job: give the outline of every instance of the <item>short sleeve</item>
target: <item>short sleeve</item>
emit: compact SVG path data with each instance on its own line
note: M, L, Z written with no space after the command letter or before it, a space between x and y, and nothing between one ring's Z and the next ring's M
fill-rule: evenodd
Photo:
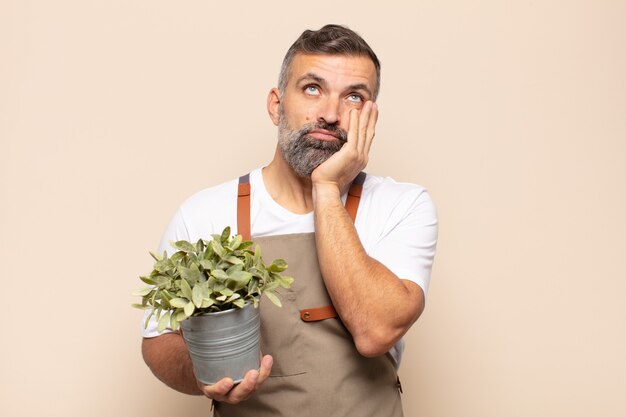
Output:
M176 250L170 246L170 242L181 240L189 240L189 236L184 217L182 207L177 210L163 233L158 249L158 253L163 253L163 251L167 251L168 255L172 255ZM158 323L154 314L149 321L147 327L145 327L145 322L151 310L149 309L145 311L144 317L141 323L141 330L142 336L147 338L159 336L161 334L171 332L171 329L167 329L160 334L157 330Z
M385 222L383 232L369 251L369 255L378 260L400 278L410 280L418 284L423 290L425 295L427 294L436 247L438 231L438 223L436 209L432 200L426 190L420 187L416 187L404 194L393 208Z
M189 240L189 232L184 218L182 206L176 212L170 221L163 234L158 249L159 253L163 253L163 251L167 251L168 255L174 254L176 250L170 245L170 241Z

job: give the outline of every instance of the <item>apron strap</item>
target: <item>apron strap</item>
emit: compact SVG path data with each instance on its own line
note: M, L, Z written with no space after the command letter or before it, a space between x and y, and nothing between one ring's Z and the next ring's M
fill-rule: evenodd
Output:
M237 209L237 233L242 235L244 241L247 241L251 239L250 219L250 191L249 174L240 177L238 186Z
M354 180L350 187L346 201L345 207L351 217L353 222L355 222L363 186L366 176L366 172L360 172Z
M249 174L239 177L237 205L237 228L238 234L242 235L244 241L251 239L250 214L250 191ZM354 180L349 189L345 207L353 222L355 222L363 186L366 176L366 172L360 172Z
M249 174L239 177L237 204L237 228L238 234L242 235L244 241L251 240L250 211L250 187ZM345 207L353 222L355 222L363 186L366 176L365 172L360 172L354 180L349 189ZM304 309L300 311L301 320L308 322L314 322L339 317L333 305L320 307Z

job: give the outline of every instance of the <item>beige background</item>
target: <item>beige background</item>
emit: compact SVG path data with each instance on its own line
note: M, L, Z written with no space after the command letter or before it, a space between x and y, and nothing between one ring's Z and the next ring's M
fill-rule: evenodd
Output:
M0 0L0 227L2 331L0 362L0 413L4 416L208 416L207 401L175 393L159 383L142 363L139 348L139 311L131 309L131 291L142 285L136 277L152 267L147 251L155 248L166 224L180 202L195 191L234 177L270 160L276 132L265 113L265 94L275 83L283 53L302 30L333 22L345 23L366 37L382 61L381 115L368 171L428 186L440 214L440 242L426 312L408 335L408 350L401 371L407 417L626 416L626 264L624 260L626 225L626 7L625 1L466 1L372 2L366 1L262 2L62 0L52 1Z

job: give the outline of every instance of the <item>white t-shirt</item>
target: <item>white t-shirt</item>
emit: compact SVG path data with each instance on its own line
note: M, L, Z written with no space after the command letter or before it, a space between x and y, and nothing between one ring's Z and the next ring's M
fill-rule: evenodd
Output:
M379 177L367 174L355 222L355 226L366 253L383 264L400 278L415 282L427 293L437 238L437 217L434 205L425 188L417 185L397 182L390 178ZM170 254L175 252L168 242L180 240L195 242L202 238L210 241L211 234L221 233L226 226L230 226L232 235L237 234L237 200L238 178L198 192L185 201L179 208L170 222L161 240L159 252L166 250ZM314 232L314 213L295 214L276 203L265 188L260 167L250 173L251 197L251 235L255 237L285 234ZM399 365L403 349L403 342L399 341L390 352ZM147 329L142 328L144 338L158 336L154 318ZM346 194L342 198L345 204Z

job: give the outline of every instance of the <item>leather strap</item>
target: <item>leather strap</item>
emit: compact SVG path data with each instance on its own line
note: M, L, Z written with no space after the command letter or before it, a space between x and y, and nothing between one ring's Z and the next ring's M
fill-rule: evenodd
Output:
M237 226L238 234L242 235L244 240L251 240L250 213L250 191L249 174L239 177L237 205ZM365 172L360 172L354 180L349 189L345 207L353 222L355 222L363 186L366 176ZM304 309L300 311L300 316L303 321L308 322L319 321L339 317L333 305Z
M307 322L311 322L325 320L330 318L334 318L338 317L337 313L335 309L332 305L322 307L314 308L308 308L300 310L300 314L301 320Z
M345 207L348 213L354 222L355 222L361 195L362 191L363 184L366 176L365 172L360 172L354 180L348 192Z
M240 177L238 187L237 210L237 233L242 235L244 241L247 241L251 239L250 221L250 193L249 174Z

